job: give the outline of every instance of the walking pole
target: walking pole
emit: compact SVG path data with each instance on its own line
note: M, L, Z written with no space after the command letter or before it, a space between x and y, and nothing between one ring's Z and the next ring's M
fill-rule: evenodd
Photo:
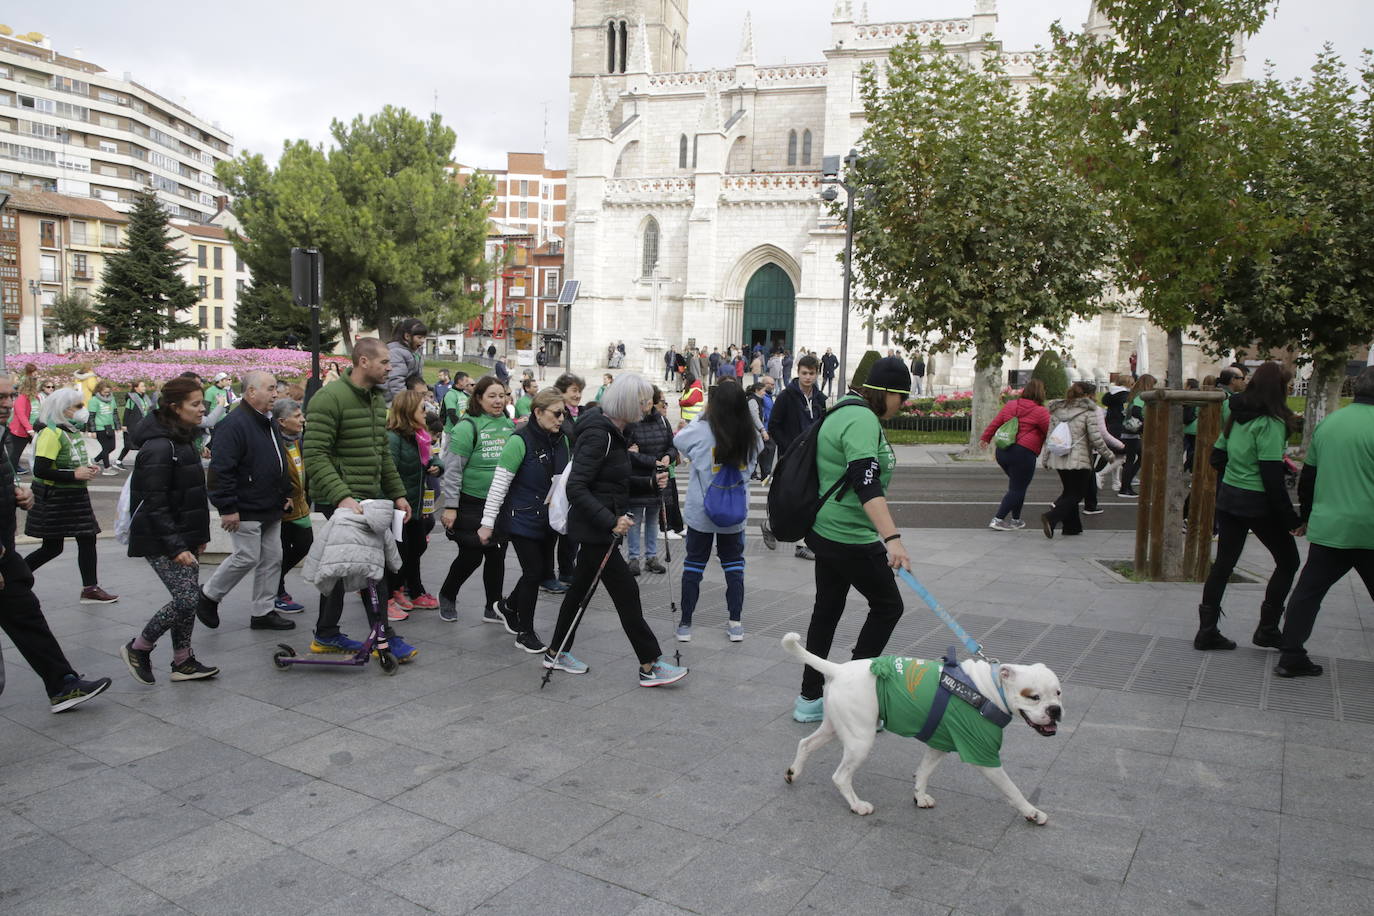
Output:
M575 617L554 657L555 661L563 654L568 641L576 630L597 589L607 562L619 543L621 536L615 535L598 567L596 574L581 604ZM548 684L555 669L551 667L545 669L541 682L541 690Z
M677 623L679 616L679 611L673 596L672 579L675 574L672 568L670 541L667 537L667 525L666 504L660 489L659 494L659 506L660 530L663 534L662 540L665 558L668 567L666 575L670 607L674 630L676 630ZM680 666L680 650L675 648L675 665Z

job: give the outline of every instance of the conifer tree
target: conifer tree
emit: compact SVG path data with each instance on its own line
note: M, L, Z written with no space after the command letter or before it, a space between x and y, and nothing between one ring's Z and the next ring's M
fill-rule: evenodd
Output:
M178 270L190 259L170 246L171 238L166 216L151 193L139 195L131 214L124 250L106 258L100 287L96 295L95 319L105 331L105 346L110 349L155 349L168 342L200 336L200 330L193 324L175 318L179 311L194 308L200 299L199 291L185 280Z
M276 347L298 349L310 347L311 320L308 310L294 304L289 290L276 283L255 281L240 294L236 308L233 329L235 347L246 349L272 348ZM321 352L330 353L336 345L336 329L321 323Z

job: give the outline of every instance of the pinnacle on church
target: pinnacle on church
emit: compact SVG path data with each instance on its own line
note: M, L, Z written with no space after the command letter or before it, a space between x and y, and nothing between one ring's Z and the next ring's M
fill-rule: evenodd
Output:
M853 21L852 0L837 0L832 17L832 21L840 22Z
M743 27L740 50L737 59L737 64L744 65L754 65L756 61L752 28L751 13L746 11Z
M626 72L634 74L652 74L648 31L643 14L638 20L627 66Z
M997 13L997 8L996 0L976 0L975 7L975 15L993 14Z
M702 132L723 132L723 122L721 116L721 101L718 83L714 78L714 72L708 71L712 77L707 84L702 106L699 117L698 130Z
M864 0L861 6L859 17L857 21L861 24L866 24L869 20L869 9L867 0Z
M599 74L593 78L592 86L587 98L579 136L583 138L610 138L609 110L606 96Z

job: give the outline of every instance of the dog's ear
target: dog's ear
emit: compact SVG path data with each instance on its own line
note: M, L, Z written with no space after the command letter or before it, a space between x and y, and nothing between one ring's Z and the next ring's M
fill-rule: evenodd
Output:
M1002 665L1000 668L1000 677L1004 680L1010 680L1013 676L1013 672L1011 666L1007 665Z

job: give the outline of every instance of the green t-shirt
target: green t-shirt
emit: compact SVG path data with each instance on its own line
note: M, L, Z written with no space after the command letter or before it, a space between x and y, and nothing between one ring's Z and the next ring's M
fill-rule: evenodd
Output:
M942 662L907 657L883 656L871 660L870 670L876 677L880 716L887 731L906 737L915 737L924 726L937 689ZM937 751L957 752L963 762L982 767L999 767L1003 729L982 716L972 706L955 696L951 696L939 724L926 743Z
M464 415L455 427L449 443L449 451L464 459L461 492L473 497L484 499L487 495L495 469L500 461L506 444L514 430L514 422L503 414L495 417L486 414L476 417Z
M468 393L451 387L446 393L442 405L442 411L445 418L445 432L451 437L457 425L446 422L451 412L461 418L465 413L469 397Z
M884 490L888 488L895 463L895 454L887 441L877 416L866 407L838 409L841 404L864 402L854 396L845 396L829 410L839 412L825 418L817 443L817 465L819 481L819 494L823 494L845 474L850 463L857 460L876 458L880 468L880 482ZM816 534L833 541L850 544L865 544L877 540L877 532L852 489L846 489L842 497L829 499L821 506L812 529Z
M52 426L47 426L39 433L35 446L35 456L51 459L56 470L72 471L90 464L84 438L78 433L74 433ZM45 484L61 488L87 488L87 482L82 480L58 481L44 480Z
M1246 423L1234 422L1228 437L1223 427L1224 444L1220 446L1228 451L1228 460L1223 480L1227 484L1237 488L1262 493L1264 489L1258 462L1283 460L1288 428L1282 421L1270 416L1260 416Z
M117 420L115 404L113 397L105 398L95 395L90 399L89 406L93 421L93 430L102 431L115 429L117 425Z
M1352 403L1331 413L1316 427L1305 463L1318 468L1312 509L1308 523L1307 537L1310 542L1337 549L1374 549L1374 404Z
M516 418L522 418L530 415L532 411L532 396L528 395L523 395L515 402L515 414Z
M213 384L205 389L204 396L205 410L207 414L211 412L223 402L227 400L227 393L225 389Z

